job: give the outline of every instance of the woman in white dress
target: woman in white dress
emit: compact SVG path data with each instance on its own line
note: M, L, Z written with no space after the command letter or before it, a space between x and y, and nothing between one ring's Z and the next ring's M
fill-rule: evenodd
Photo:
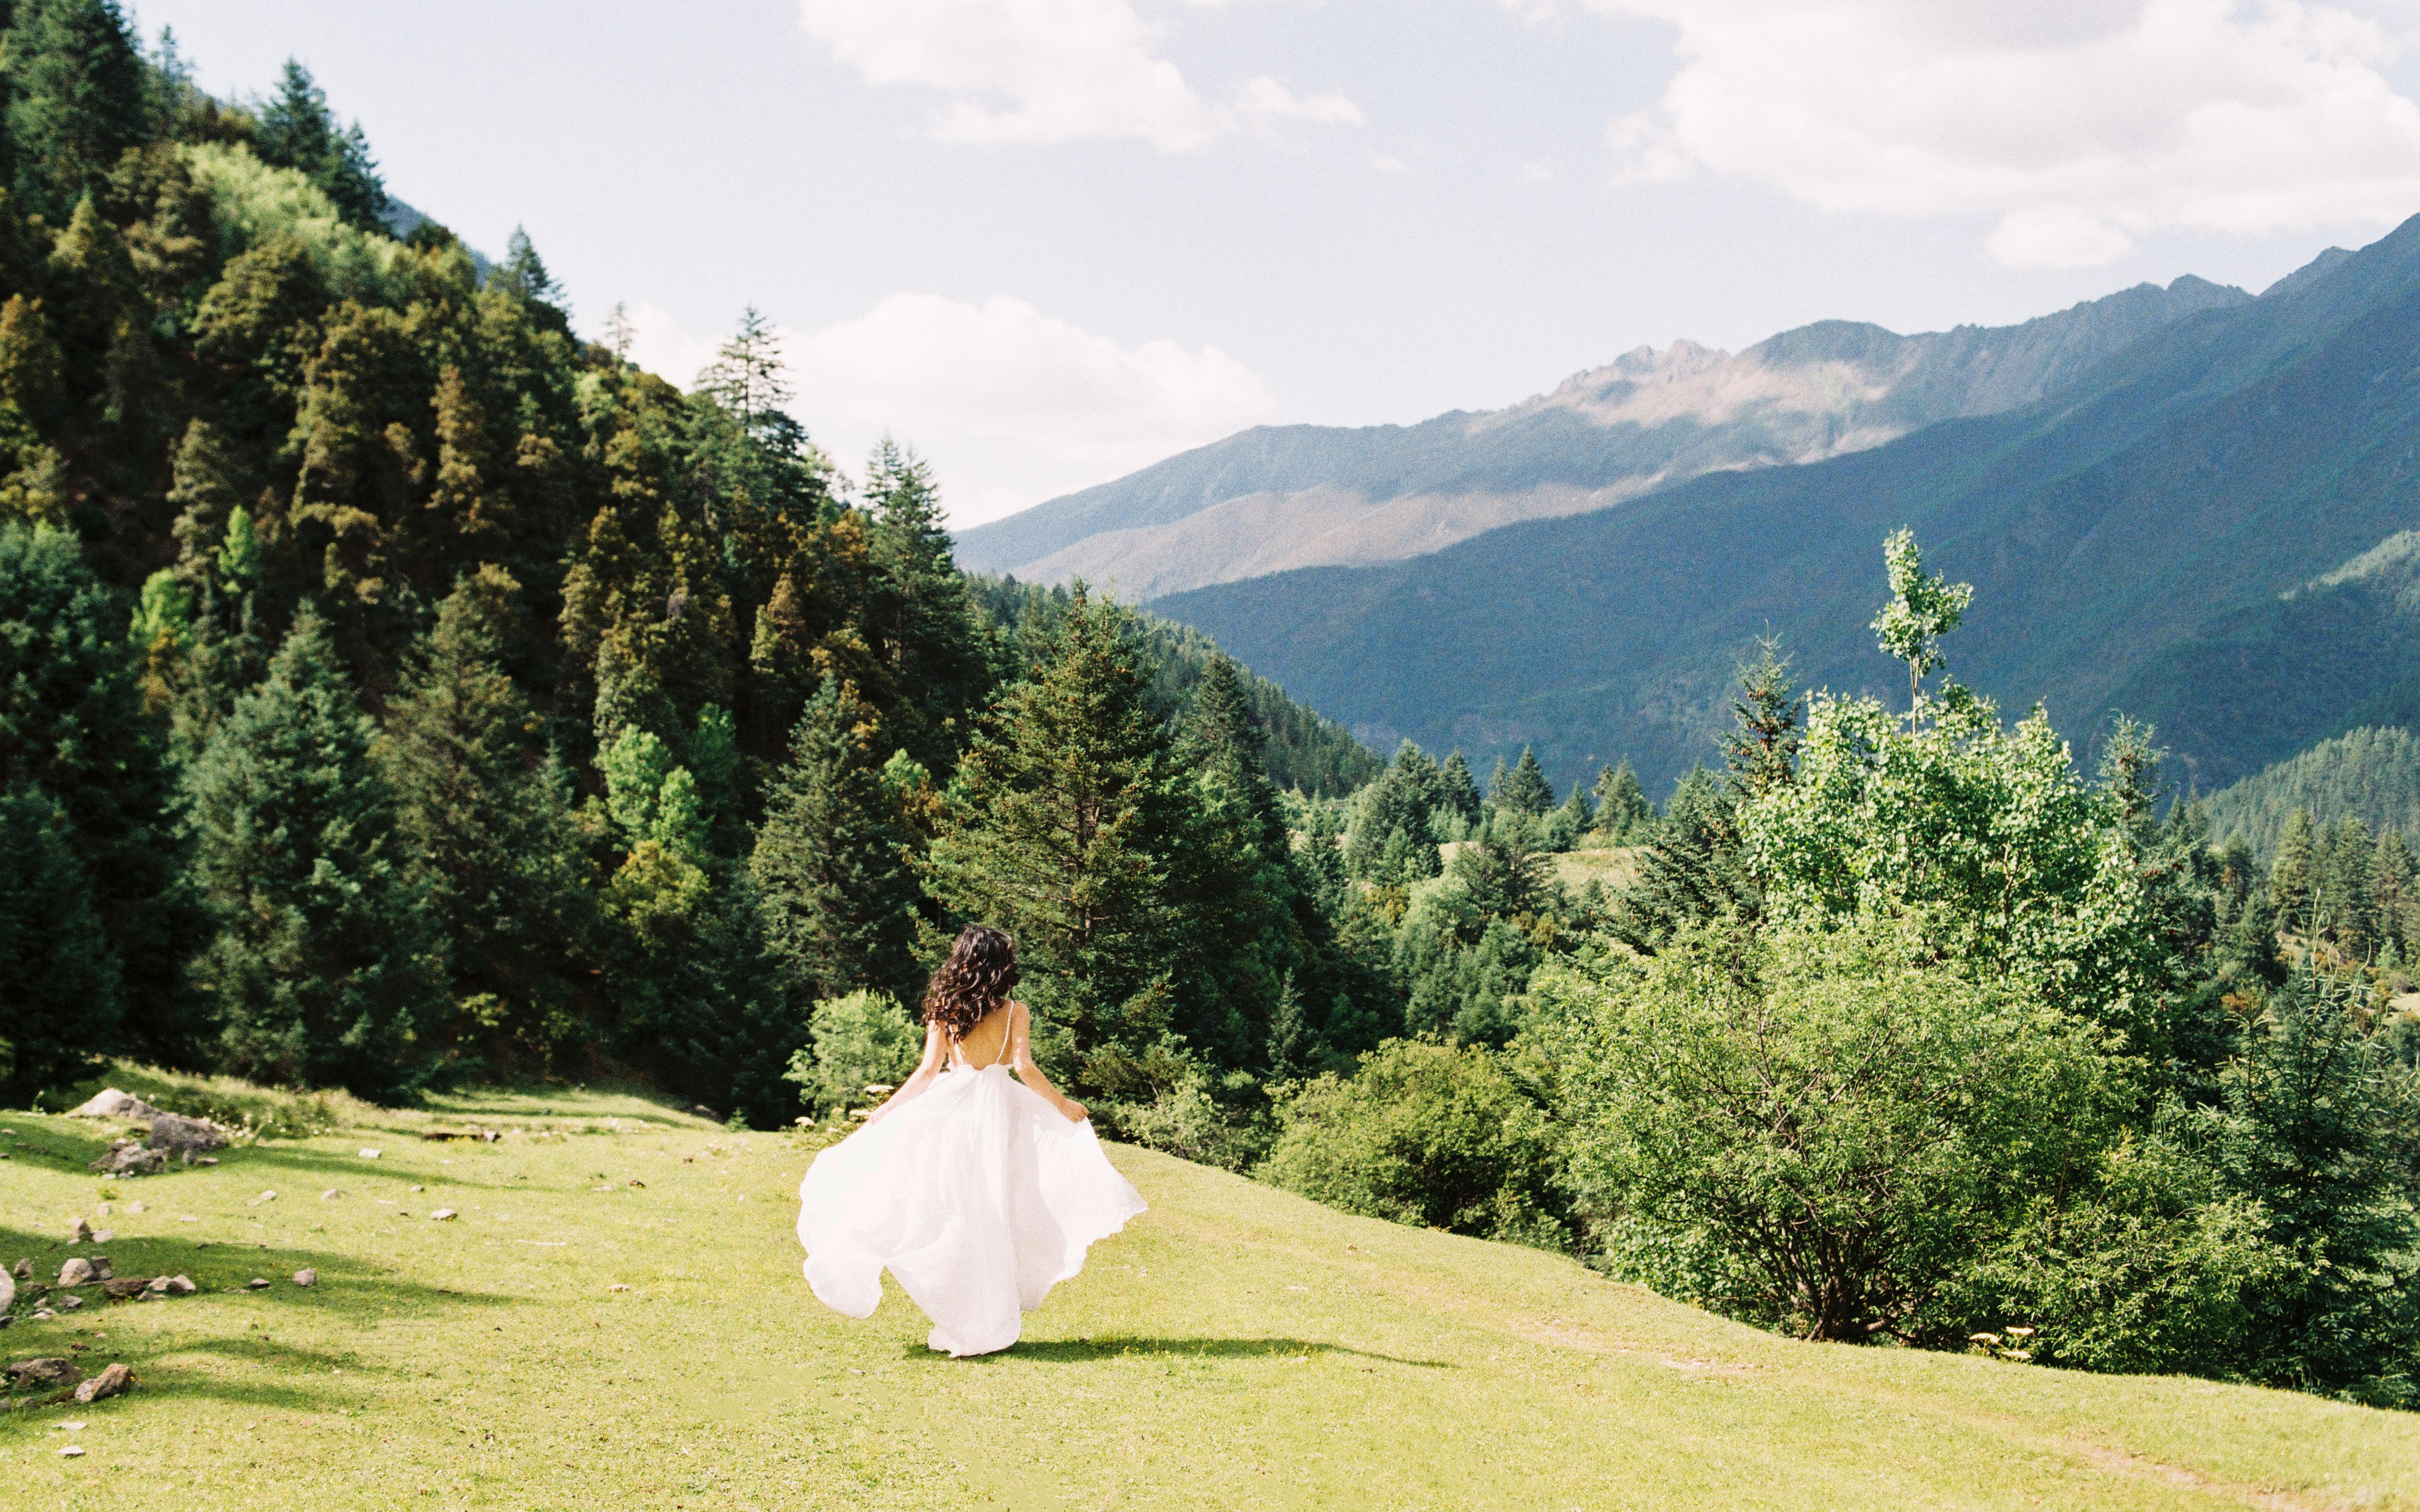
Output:
M798 1233L808 1254L803 1272L817 1299L838 1311L861 1319L876 1310L886 1267L932 1320L928 1346L959 1357L1008 1349L1019 1336L1023 1313L1037 1309L1052 1286L1078 1273L1089 1244L1117 1231L1146 1204L1103 1155L1083 1106L1059 1093L1032 1058L1027 1010L1008 995L1018 980L1013 941L1003 932L978 925L965 929L925 991L925 1048L917 1071L850 1136L818 1155L801 1183Z

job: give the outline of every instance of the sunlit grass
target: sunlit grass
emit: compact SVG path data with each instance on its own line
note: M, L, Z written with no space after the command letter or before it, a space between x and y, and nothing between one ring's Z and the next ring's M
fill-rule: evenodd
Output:
M36 1507L116 1503L201 1507L2420 1507L2420 1418L2200 1381L2083 1377L1973 1358L1792 1344L1595 1277L1555 1256L1346 1217L1234 1177L1125 1148L1111 1152L1154 1205L1029 1321L1028 1341L1006 1354L954 1364L923 1349L924 1320L896 1294L861 1324L821 1309L800 1282L790 1222L808 1136L734 1134L635 1097L540 1089L458 1095L401 1114L338 1101L329 1133L238 1146L217 1166L105 1183L81 1169L108 1132L53 1116L0 1114L0 1258L55 1274L74 1216L108 1228L117 1274L189 1273L203 1288L194 1298L101 1306L0 1333L8 1359L71 1351L89 1368L122 1358L143 1381L128 1398L0 1416L0 1504Z

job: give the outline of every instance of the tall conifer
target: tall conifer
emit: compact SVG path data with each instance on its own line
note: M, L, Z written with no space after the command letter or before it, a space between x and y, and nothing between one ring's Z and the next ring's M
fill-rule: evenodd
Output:
M372 755L373 725L361 710L324 622L306 601L260 688L240 699L201 756L192 777L197 875L219 925L196 969L224 1018L223 1051L230 1069L257 1079L314 1086L342 1085L365 1097L394 1097L427 1081L435 1067L427 1038L443 1009L427 960L422 914L391 853L395 799Z
M906 856L909 837L884 785L875 719L853 688L833 680L810 701L793 734L790 756L774 779L749 866L762 899L768 947L787 968L804 1002L838 998L869 986L912 1002L919 989L917 887Z
M582 840L569 807L567 782L558 764L539 762L529 742L535 715L502 664L518 585L503 569L490 566L464 580L441 604L437 621L408 659L404 682L390 708L380 754L396 799L397 838L434 929L457 1012L439 1041L507 1064L532 1053L542 1059L578 1031L579 952L586 932L588 905Z
M1149 991L1166 968L1177 917L1168 889L1176 849L1186 840L1187 815L1165 718L1151 698L1152 675L1130 614L1079 584L1039 644L1032 672L1004 690L960 765L939 834L928 853L927 888L954 915L1006 929L1017 939L1041 1036L1063 1046L1081 1085L1097 1085L1083 1070L1091 1057L1138 1055L1155 1041L1166 1022L1165 995Z

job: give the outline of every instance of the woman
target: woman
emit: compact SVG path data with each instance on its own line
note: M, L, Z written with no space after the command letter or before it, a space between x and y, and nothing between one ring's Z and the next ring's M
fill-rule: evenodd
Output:
M1032 1058L1026 1006L1007 996L1019 979L1012 939L1000 931L978 925L961 931L945 964L930 979L923 1007L927 1037L918 1070L852 1135L818 1155L801 1184L799 1235L808 1253L804 1273L818 1300L850 1317L869 1317L880 1299L880 1273L886 1266L933 1322L928 1346L958 1357L997 1351L1017 1341L1022 1313L1036 1310L1052 1286L1078 1273L1089 1244L1118 1230L1146 1205L1102 1154L1083 1106L1059 1093Z

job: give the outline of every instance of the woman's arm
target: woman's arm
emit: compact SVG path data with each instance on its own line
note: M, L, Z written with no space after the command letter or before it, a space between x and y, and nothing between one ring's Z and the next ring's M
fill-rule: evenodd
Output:
M1089 1117L1087 1108L1058 1091L1032 1057L1030 1046L1030 1020L1025 1005L1019 1002L1012 1005L1013 1017L1010 1030L1014 1042L1014 1070L1022 1081L1041 1095L1070 1121L1082 1122Z
M915 1072L879 1106L863 1120L863 1126L870 1126L896 1108L923 1094L940 1072L946 1055L946 1041L939 1025L928 1024L926 1040L922 1058Z

